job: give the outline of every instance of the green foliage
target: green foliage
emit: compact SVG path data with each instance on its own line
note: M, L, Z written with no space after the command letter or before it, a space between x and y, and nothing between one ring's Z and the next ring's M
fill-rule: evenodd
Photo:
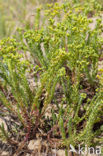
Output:
M27 121L26 121L30 113L28 109L28 107L31 107L33 99L33 94L29 86L28 79L27 81L26 75L28 67L30 67L31 68L29 64L30 63L25 60L21 60L23 56L17 52L19 47L19 44L13 39L8 39L2 40L1 43L0 42L1 47L0 58L1 56L0 65L0 74L2 87L5 88L5 92L4 89L0 91L0 99L3 105L11 112L17 116L17 117L24 126L25 127L27 127ZM13 96L13 100L12 100L9 98L7 98L8 94L10 94Z
M48 5L48 9L44 18L46 23L40 24L41 15L40 17L41 8L37 9L36 21L33 29L29 29L28 27L20 29L18 35L13 39L8 38L0 41L0 47L0 100L2 105L7 108L7 112L13 113L19 120L21 127L20 127L26 136L26 140L34 137L36 131L40 128L44 129L47 123L46 112L50 105L52 109L52 115L51 119L52 123L49 130L54 131L57 136L57 129L54 130L53 127L58 126L60 132L59 137L61 138L62 144L67 149L71 143L75 147L79 144L90 146L95 146L101 143L99 136L102 137L103 129L102 131L103 121L102 117L103 111L103 73L102 68L98 73L98 68L99 60L103 53L103 40L101 36L103 31L102 18L100 15L101 5L95 1L92 1L88 4L86 0L83 7L81 2L65 2L60 5L57 3ZM89 24L93 22L88 17L90 12L93 12L93 17L98 12L98 19L97 17L95 28L91 29ZM32 74L33 76L32 80L36 83L36 86L31 88L29 78ZM98 128L94 125L102 123ZM31 55L27 58L25 57L27 53ZM1 131L6 134L2 126ZM11 94L13 99L7 96ZM60 96L58 97L58 91Z

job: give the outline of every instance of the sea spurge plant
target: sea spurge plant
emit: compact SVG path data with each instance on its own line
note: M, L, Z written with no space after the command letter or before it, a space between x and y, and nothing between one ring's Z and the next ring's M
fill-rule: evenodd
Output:
M29 65L30 68L29 62L26 61L21 59L22 57L22 55L18 53L17 52L17 45L15 40L11 39L8 39L6 40L1 41L1 49L0 54L1 58L0 63L0 70L1 88L2 88L0 91L0 100L4 106L5 107L19 119L21 123L26 129L27 131L27 121L26 121L30 116L29 106L30 107L31 107L33 99L33 94L29 86L29 83L27 79L26 74ZM9 94L10 95L11 93L13 100L10 100ZM19 49L19 46L18 47Z
M19 130L15 127L15 131L19 132L20 128L22 129L24 136L27 132L25 141L35 137L37 132L39 133L42 131L47 133L47 138L50 143L51 136L57 138L64 148L68 149L70 144L74 145L76 148L78 143L79 144L90 146L96 146L100 141L99 136L102 136L102 131L103 121L102 117L103 109L103 87L102 83L103 79L102 69L98 70L98 65L103 53L103 41L101 36L103 29L101 16L98 16L94 29L90 28L91 19L87 19L90 13L95 7L95 13L97 9L94 1L91 1L93 7L87 5L81 6L81 2L77 3L71 2L65 2L60 5L57 3L48 5L49 9L46 11L45 20L46 24L41 26L40 21L40 9L37 10L38 14L34 29L27 29L29 28L19 29L19 35L14 37L18 39L11 39L9 38L1 41L0 46L0 98L1 104L4 108L6 107L8 114L13 113L20 121ZM50 117L47 117L48 108L50 108L51 112L49 112ZM2 133L6 134L3 128L1 127ZM30 54L28 58L24 56L29 53ZM34 85L30 86L30 81L32 81Z
M55 91L55 89L56 85L59 80L59 77L61 77L65 75L65 68L62 67L68 59L69 55L63 50L61 49L59 50L55 53L53 58L52 59L50 63L50 67L49 65L48 70L41 75L41 83L40 87L37 92L34 100L34 105L38 105L38 101L40 100L38 100L42 93L43 89L45 90L46 94L45 100L44 101L44 105L43 112L44 112L47 106L51 101L53 97L52 97Z
M38 64L46 67L47 68L53 53L55 53L56 49L63 48L69 53L70 57L69 65L73 70L73 66L75 69L77 65L81 68L79 69L85 69L86 74L90 82L93 83L91 79L92 76L95 80L95 78L97 66L97 63L96 63L100 56L100 51L102 43L100 36L102 28L98 25L102 25L101 24L101 20L97 20L100 22L98 23L97 21L97 24L94 30L89 29L89 24L91 21L84 15L75 13L73 9L73 7L69 8L69 11L65 13L64 7L65 9L64 4L60 6L59 5L59 9L62 11L61 20L57 21L55 17L50 14L47 15L49 22L46 28L41 29L33 31L33 30L28 31L24 33L24 37L29 47L29 51L34 55L34 59L37 64L38 61ZM57 5L59 4L55 4L54 7L51 7L53 13L53 10L55 13L55 9L58 9ZM93 65L90 69L90 65L93 61ZM83 59L82 63L81 61L82 57ZM91 72L94 71L94 74ZM70 7L69 4L68 7ZM96 45L94 44L97 43Z

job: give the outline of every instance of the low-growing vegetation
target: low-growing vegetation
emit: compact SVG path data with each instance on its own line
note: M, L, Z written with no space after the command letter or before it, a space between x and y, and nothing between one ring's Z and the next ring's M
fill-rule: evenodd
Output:
M47 141L48 149L49 154L49 148L55 148L55 143L57 149L65 149L65 155L67 155L71 145L77 149L79 143L83 147L94 147L101 146L103 142L103 65L99 66L103 59L103 17L102 13L103 7L101 2L93 0L90 1L73 1L71 2L65 1L61 3L57 2L48 4L45 10L40 7L36 9L34 25L30 27L30 25L24 24L24 26L19 27L11 37L5 38L0 41L0 118L4 121L0 126L0 140L7 142L14 147L11 156L16 152L17 155L23 153L23 150L27 148L27 145L30 140L42 138L42 141ZM91 29L91 25L95 18L95 25L93 29Z

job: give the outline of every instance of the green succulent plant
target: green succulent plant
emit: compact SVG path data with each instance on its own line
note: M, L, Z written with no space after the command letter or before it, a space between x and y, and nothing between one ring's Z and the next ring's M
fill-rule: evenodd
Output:
M16 116L20 124L18 129L16 124L12 129L13 133L20 133L20 129L23 133L23 137L25 137L26 141L36 137L36 133L41 129L48 134L54 132L54 137L58 138L63 147L68 150L71 143L76 148L78 144L90 146L94 147L101 144L103 129L102 131L103 121L102 117L103 115L103 87L102 83L103 79L103 71L98 69L98 65L103 53L103 40L101 35L103 31L102 16L100 16L101 6L97 1L85 1L83 6L81 1L68 2L66 1L61 4L57 3L49 4L44 16L43 23L41 25L41 8L37 9L36 20L33 29L29 28L19 28L17 34L14 38L7 38L0 41L0 102L3 107L0 108L1 110L6 107L6 112L5 116L10 113ZM89 28L92 21L89 16L92 11L92 16L99 15L96 21L96 24L94 29ZM5 131L3 126L1 126L0 130L8 140L12 134ZM51 118L49 118L50 123L47 122L46 111L51 105ZM36 85L31 87L29 77ZM43 128L48 125L49 128ZM29 57L25 56L29 53ZM59 134L57 133L59 128Z

